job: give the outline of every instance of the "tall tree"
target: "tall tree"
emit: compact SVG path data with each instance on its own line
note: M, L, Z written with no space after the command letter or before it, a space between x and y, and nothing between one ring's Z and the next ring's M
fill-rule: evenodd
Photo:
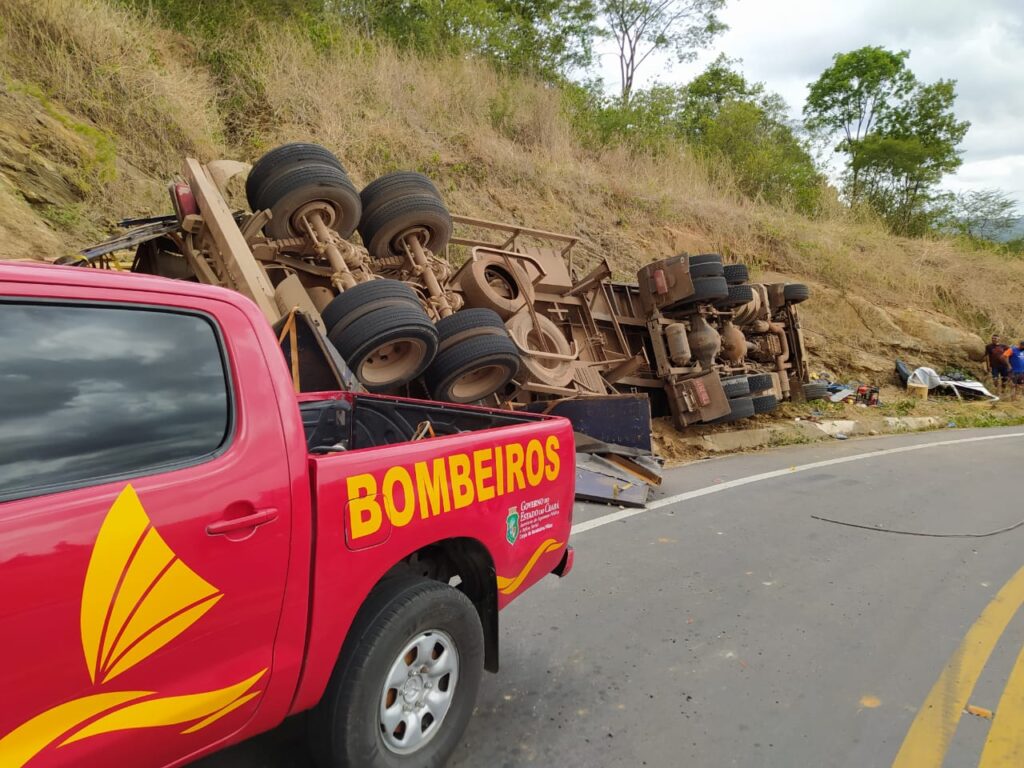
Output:
M833 64L811 86L804 112L807 128L839 139L834 149L846 155L845 195L851 204L866 202L888 222L893 231L902 234L919 234L928 228L934 189L943 176L956 170L962 162L958 149L970 125L956 119L953 108L956 96L954 80L941 80L931 84L921 84L906 66L908 51L894 52L871 46L835 56Z
M805 124L809 130L827 136L841 135L841 139L834 150L848 154L852 169L851 182L847 191L853 203L860 198L860 171L855 160L865 138L876 130L894 103L901 101L915 87L915 78L905 64L910 51L892 52L880 47L868 46L851 52L836 54L832 63L812 85L804 108Z
M698 49L706 47L714 37L727 28L716 15L725 6L726 0L599 0L599 10L609 35L616 40L620 72L620 97L623 104L627 104L633 91L637 71L651 55L657 51L672 49L679 61L688 61L694 58Z

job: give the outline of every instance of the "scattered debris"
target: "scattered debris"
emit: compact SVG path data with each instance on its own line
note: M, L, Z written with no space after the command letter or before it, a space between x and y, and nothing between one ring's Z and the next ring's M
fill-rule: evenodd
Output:
M934 369L922 367L914 370L907 378L905 383L907 388L918 387L926 388L929 392L944 389L949 390L959 399L969 398L978 399L985 399L991 402L1000 399L993 394L979 381L960 378L955 379L937 374Z

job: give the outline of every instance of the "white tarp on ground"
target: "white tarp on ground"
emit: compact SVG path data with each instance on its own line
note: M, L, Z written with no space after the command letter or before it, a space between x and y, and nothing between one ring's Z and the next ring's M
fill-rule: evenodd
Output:
M926 367L919 367L910 374L907 385L925 386L930 390L938 388L950 388L956 396L961 398L965 395L970 398L983 397L995 402L1000 399L991 393L981 382L975 380L965 381L955 381L941 376L933 369Z

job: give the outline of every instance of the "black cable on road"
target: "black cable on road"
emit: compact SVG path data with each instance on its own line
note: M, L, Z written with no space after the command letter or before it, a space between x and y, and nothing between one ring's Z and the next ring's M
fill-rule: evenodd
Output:
M901 530L855 523L828 518L816 515L810 515L812 519L839 525L871 531L922 537L941 538L980 538L989 537L1009 532L1024 526L1024 519L1010 526L1000 529L983 533L933 533Z

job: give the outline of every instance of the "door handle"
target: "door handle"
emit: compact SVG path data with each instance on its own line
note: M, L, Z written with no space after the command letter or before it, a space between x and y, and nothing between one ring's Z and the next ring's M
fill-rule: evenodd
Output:
M258 527L272 522L277 519L278 513L277 508L265 508L241 517L218 521L208 525L206 530L209 535L220 535L239 530Z

